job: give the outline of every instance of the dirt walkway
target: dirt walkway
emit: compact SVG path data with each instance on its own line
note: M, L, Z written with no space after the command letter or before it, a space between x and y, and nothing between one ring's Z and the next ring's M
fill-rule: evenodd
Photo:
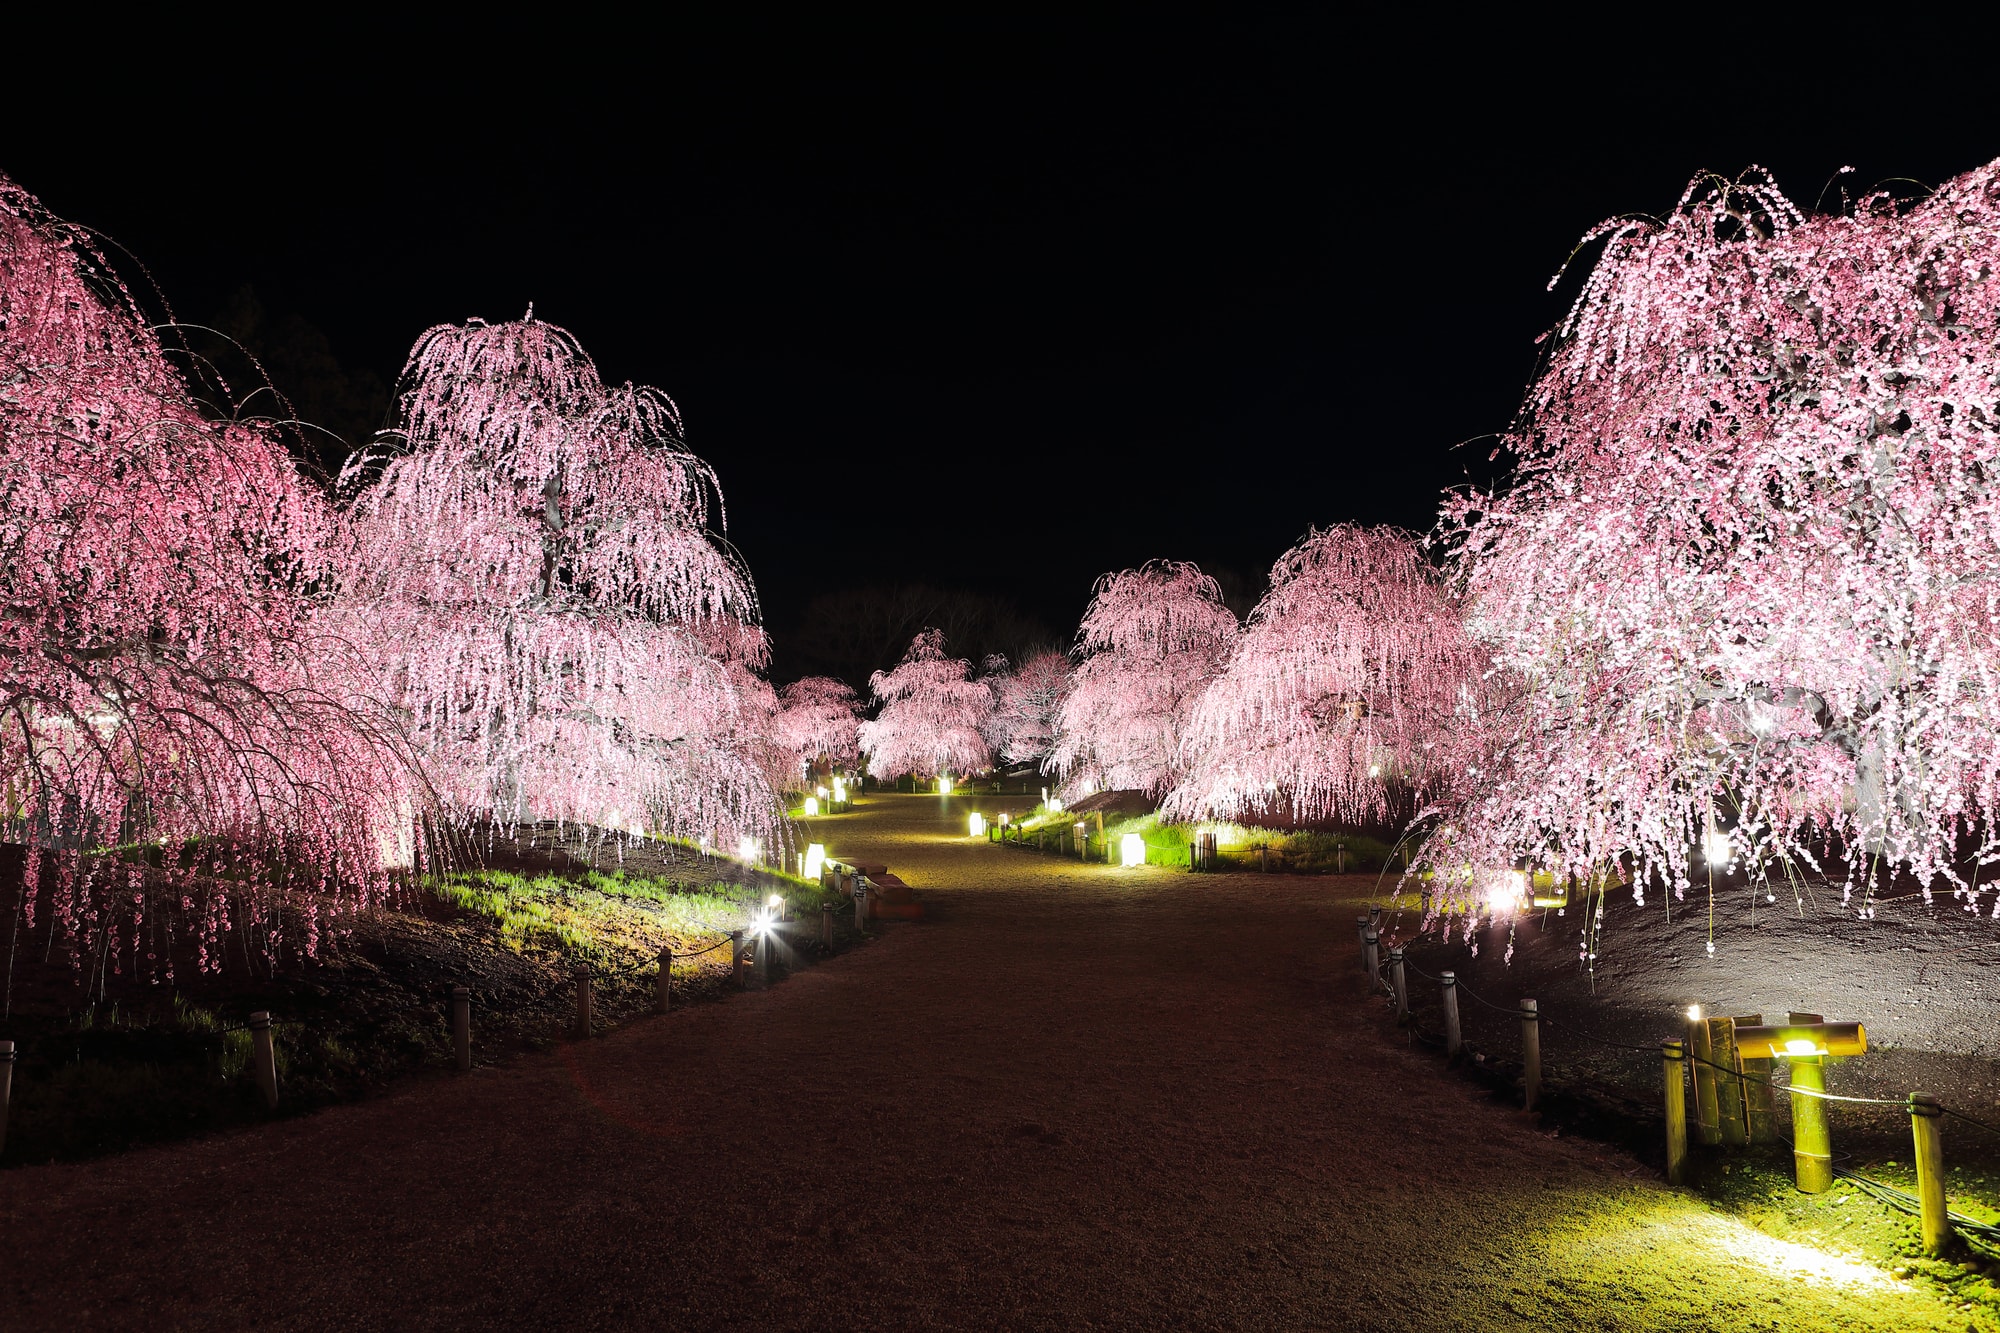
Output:
M1954 1329L1968 1317L1873 1272L1767 1238L1657 1184L1638 1164L1587 1144L1549 1139L1402 1047L1362 998L1350 957L1353 908L1322 881L1085 867L963 840L960 802L889 796L817 830L834 853L882 858L920 890L937 917L759 993L640 1022L614 1036L466 1077L421 1080L395 1095L242 1134L86 1164L0 1173L1 1322L10 1327L385 1327L1529 1329Z

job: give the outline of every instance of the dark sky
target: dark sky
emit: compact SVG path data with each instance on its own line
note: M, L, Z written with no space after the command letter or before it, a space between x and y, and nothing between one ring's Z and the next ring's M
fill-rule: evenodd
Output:
M0 140L0 165L58 213L108 232L145 261L182 316L203 316L248 282L267 307L317 324L343 362L392 378L416 333L438 321L535 313L572 329L611 379L657 383L681 403L693 444L721 473L734 538L753 566L780 641L816 590L909 577L1009 594L1066 636L1097 573L1162 555L1260 572L1311 524L1351 519L1428 527L1440 488L1484 468L1489 445L1452 446L1504 427L1534 366L1534 339L1565 307L1544 285L1581 232L1609 213L1668 209L1693 171L1764 163L1806 204L1839 167L1935 182L2000 153L2000 120L1856 95L1880 82L1865 48L1827 61L1736 31L1739 48L1694 60L1674 31L1591 51L1560 32L1477 33L1422 14L1405 30L1360 30L1335 17L1158 30L1136 21L648 28L570 25L544 15L528 29L321 30L256 59L196 42L166 61L139 41L21 75Z

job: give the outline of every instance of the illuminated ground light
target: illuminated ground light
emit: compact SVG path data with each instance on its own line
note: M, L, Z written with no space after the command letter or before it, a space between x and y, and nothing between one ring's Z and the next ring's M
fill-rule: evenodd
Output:
M738 847L737 855L740 860L752 863L758 859L760 850L760 843L755 837L745 836L740 839Z
M816 843L809 845L804 858L802 877L811 880L820 879L823 874L826 855L824 845Z
M969 836L976 838L986 835L986 821L982 814L974 812L969 816Z
M940 777L938 781L938 791L940 795L949 795L952 790L952 780L948 777Z
M834 801L839 804L844 804L847 800L847 792L844 782L836 781L832 788L832 796Z
M1634 1225L1620 1225L1607 1218L1595 1219L1605 1224L1577 1243L1575 1258L1592 1266L1625 1263L1649 1267L1662 1263L1683 1265L1693 1258L1721 1266L1753 1269L1760 1280L1781 1287L1792 1284L1861 1293L1901 1294L1901 1285L1875 1267L1799 1243L1777 1239L1736 1220L1711 1214L1651 1217Z
M1488 895L1490 907L1496 911L1510 911L1520 906L1528 896L1529 878L1524 872L1517 870L1507 870L1495 881Z
M820 803L818 797L809 795L804 800L804 814L809 817L819 816L820 810Z
M1146 849L1143 837L1138 834L1124 834L1120 841L1120 857L1122 867L1144 866Z

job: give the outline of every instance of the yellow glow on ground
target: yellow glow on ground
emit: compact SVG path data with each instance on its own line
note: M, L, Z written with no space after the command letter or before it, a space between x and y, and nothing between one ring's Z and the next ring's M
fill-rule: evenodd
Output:
M1567 1257L1596 1261L1640 1260L1670 1253L1702 1260L1721 1269L1751 1269L1764 1280L1780 1286L1799 1284L1852 1289L1894 1287L1896 1283L1877 1268L1806 1245L1774 1238L1724 1213L1677 1209L1659 1212L1604 1231L1592 1239L1567 1241L1563 1248L1579 1251Z

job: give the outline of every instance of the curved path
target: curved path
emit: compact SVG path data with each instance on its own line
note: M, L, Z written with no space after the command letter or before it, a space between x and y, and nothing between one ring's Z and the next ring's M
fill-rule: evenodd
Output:
M10 1327L387 1327L1491 1329L1965 1329L1967 1316L1876 1273L1766 1238L1669 1189L1611 1149L1548 1137L1404 1048L1360 994L1351 948L1354 899L1368 883L1084 867L963 839L963 801L887 796L816 828L833 853L883 860L919 889L936 916L771 988L635 1024L609 1037L469 1076L417 1080L379 1099L239 1134L92 1163L0 1172L0 1323Z

